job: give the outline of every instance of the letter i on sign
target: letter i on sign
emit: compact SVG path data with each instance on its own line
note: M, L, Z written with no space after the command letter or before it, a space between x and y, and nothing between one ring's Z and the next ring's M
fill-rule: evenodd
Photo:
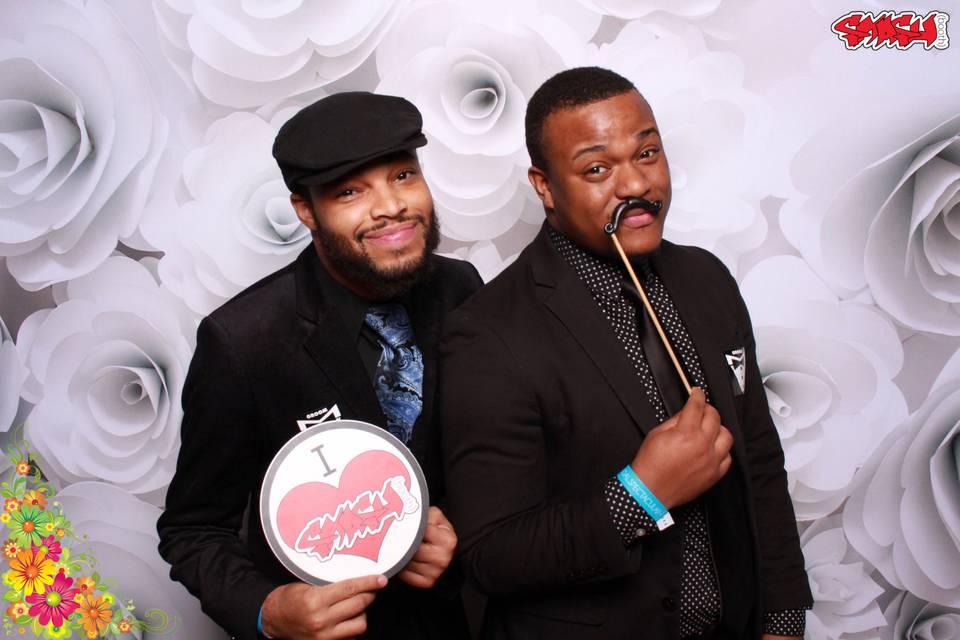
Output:
M312 451L317 453L324 467L326 472L323 476L326 477L334 473L335 473L336 469L331 469L322 451L323 446L322 444L312 449Z

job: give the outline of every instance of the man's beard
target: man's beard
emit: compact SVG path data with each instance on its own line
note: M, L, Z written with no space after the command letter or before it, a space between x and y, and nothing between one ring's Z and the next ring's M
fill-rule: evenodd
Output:
M361 243L362 236L351 240L323 228L319 228L316 237L321 250L328 263L344 277L363 286L376 299L395 299L407 294L415 285L427 279L435 269L435 261L432 254L437 249L440 239L439 223L435 211L431 210L428 220L424 220L422 215L409 215L394 219L393 223L411 220L419 220L426 228L426 234L424 248L421 254L399 265L382 268L375 263ZM374 231L388 224L368 230L367 232ZM360 245L359 250L354 242Z

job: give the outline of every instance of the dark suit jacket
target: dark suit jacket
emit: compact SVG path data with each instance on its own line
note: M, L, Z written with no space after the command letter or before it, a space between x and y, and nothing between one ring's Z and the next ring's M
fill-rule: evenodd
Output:
M484 625L485 638L678 639L682 536L678 526L646 537L626 549L614 528L603 493L604 483L632 460L644 436L657 422L634 368L588 290L554 248L544 229L511 266L447 319L441 343L441 417L450 516L458 532L465 571L490 598ZM734 437L732 470L703 497L720 584L724 627L733 638L759 637L761 612L802 607L811 602L777 434L770 418L755 357L753 331L735 281L716 258L704 250L665 243L653 261L695 343L716 408ZM747 350L746 393L736 397L723 352L742 346Z
M172 564L171 575L200 599L204 611L237 638L256 638L257 614L267 594L277 586L297 580L275 559L264 538L257 507L262 478L273 456L298 430L297 420L318 409L338 404L343 416L380 425L386 424L374 389L356 348L356 339L347 335L337 310L325 302L318 278L327 277L311 245L289 266L261 280L212 313L200 324L196 349L183 390L184 417L177 471L167 494L166 509L158 523L161 554ZM436 256L437 268L431 278L413 290L410 313L417 341L424 358L423 409L415 425L410 447L425 471L432 503L443 499L442 469L433 415L436 380L436 354L441 318L483 283L471 264ZM457 589L423 591L410 588L394 578L368 611L368 637L439 638L464 637L466 630Z

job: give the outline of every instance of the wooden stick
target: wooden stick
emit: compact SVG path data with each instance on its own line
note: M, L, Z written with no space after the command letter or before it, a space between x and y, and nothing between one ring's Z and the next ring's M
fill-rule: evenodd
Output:
M651 304L648 299L644 289L637 277L632 266L623 249L615 233L611 233L610 236L623 262L627 269L633 283L639 293L645 309L651 319L668 354L677 372L688 395L692 394L692 390L688 380L683 370Z

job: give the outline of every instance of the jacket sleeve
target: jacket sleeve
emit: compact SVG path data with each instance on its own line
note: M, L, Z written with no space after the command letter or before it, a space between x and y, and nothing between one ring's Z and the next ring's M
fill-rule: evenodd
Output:
M259 483L257 452L260 448L252 392L243 375L243 369L222 328L208 317L200 324L196 350L189 369L183 393L184 417L181 430L181 445L176 472L167 494L166 509L158 521L159 552L171 565L171 577L185 585L200 601L204 612L237 638L251 639L257 638L257 620L260 607L269 592L281 584L258 570L239 535L245 510Z
M521 364L512 355L506 343L463 308L449 316L441 343L441 423L450 515L460 538L460 552L465 572L485 594L499 598L617 577L635 571L610 517L602 482L569 499L547 502L547 456L542 416L535 392Z
M756 520L762 580L762 612L808 608L813 602L805 570L793 507L788 491L783 452L777 430L772 420L757 360L756 344L748 311L733 277L726 273L739 308L738 325L743 336L746 361L746 388L743 419L748 475Z

